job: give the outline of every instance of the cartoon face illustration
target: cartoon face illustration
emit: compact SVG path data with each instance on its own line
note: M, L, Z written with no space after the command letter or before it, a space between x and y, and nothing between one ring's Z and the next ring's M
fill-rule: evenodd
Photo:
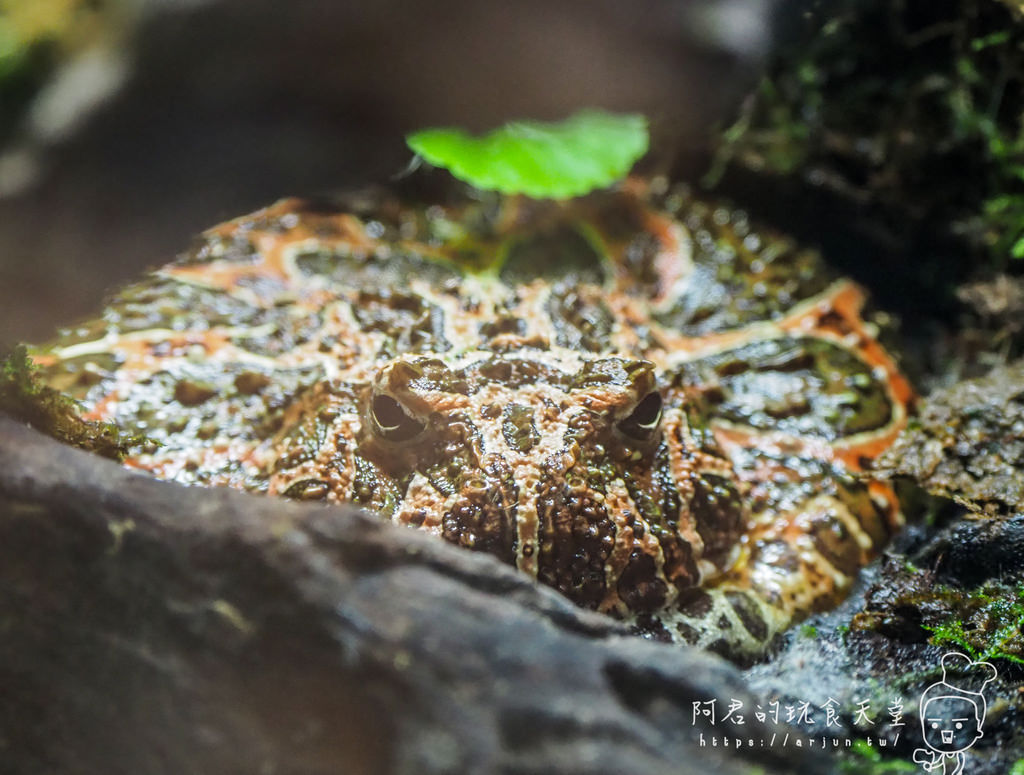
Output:
M928 748L916 748L913 754L914 762L921 764L928 773L939 768L954 775L962 773L966 762L965 751L983 736L982 726L986 715L986 700L981 690L998 675L991 663L981 661L975 662L963 654L952 652L944 655L941 662L943 678L925 688L919 705L924 741Z
M983 734L981 727L984 717L984 711L973 698L948 694L928 698L923 706L921 719L926 744L935 751L948 754L963 751L972 746Z

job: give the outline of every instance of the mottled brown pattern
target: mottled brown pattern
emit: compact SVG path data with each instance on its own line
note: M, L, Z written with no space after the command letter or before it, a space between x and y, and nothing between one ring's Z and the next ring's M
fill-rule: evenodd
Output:
M685 640L743 657L760 653L790 622L840 598L855 572L900 524L894 498L886 484L857 478L864 465L886 449L904 424L910 389L859 317L863 294L850 281L830 278L816 255L773 234L752 231L744 214L704 205L663 184L631 180L614 190L563 203L483 196L430 207L386 196L364 200L356 213L289 200L211 230L194 252L121 293L104 313L34 355L53 384L82 400L89 417L112 420L153 440L125 461L133 467L188 484L223 485L295 498L358 502L397 522L429 531L465 548L491 553L586 606L629 620L650 637Z

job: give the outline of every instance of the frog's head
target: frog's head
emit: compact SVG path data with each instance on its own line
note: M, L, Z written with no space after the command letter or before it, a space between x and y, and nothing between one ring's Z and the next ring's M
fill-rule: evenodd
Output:
M277 470L270 481L270 491L358 502L395 520L437 533L454 544L493 554L562 592L581 605L624 614L660 609L732 564L746 521L735 473L700 422L694 401L647 360L647 299L661 292L656 266L665 269L660 243L649 235L628 249L629 268L618 267L605 242L626 239L594 213L616 204L625 236L636 235L643 216L614 198L570 207L504 210L499 222L515 233L461 245L476 269L460 274L450 265L430 267L450 275L426 280L422 270L389 283L405 289L353 305L352 349L377 355L372 368L344 378L353 397L316 465L341 467L325 479L309 462L302 470ZM639 273L628 294L619 284ZM381 264L397 274L398 263ZM348 282L359 278L356 265Z
M681 396L662 385L650 361L610 356L586 356L572 350L527 348L511 353L469 356L457 361L424 356L402 356L383 365L361 393L358 425L353 425L347 455L352 472L347 493L337 495L391 514L393 520L430 530L458 545L488 552L556 587L580 604L620 613L655 610L729 564L745 519L729 462L708 451L710 435L694 424L696 415ZM284 491L287 479L274 487Z

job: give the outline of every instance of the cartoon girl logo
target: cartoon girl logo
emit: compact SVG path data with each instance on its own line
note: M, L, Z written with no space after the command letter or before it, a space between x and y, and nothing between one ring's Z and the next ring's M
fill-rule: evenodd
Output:
M965 765L964 752L983 736L982 727L987 710L986 701L981 692L987 684L996 678L998 672L989 662L974 662L963 654L952 652L944 655L941 662L943 674L942 680L930 685L922 694L920 702L920 715L926 747L914 750L913 761L922 765L926 772L939 772L943 775L961 775ZM953 676L964 676L969 669L975 672L975 676L983 678L977 691L952 684Z

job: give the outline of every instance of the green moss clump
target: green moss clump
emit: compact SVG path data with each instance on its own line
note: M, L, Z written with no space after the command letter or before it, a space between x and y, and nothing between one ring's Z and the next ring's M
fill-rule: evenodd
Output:
M974 661L1000 659L1024 665L1024 638L1021 633L1024 622L1024 585L1013 588L1005 588L995 583L989 583L970 593L947 589L947 594L954 593L955 613L944 621L934 625L922 625L932 634L930 641L933 645L958 647L968 654Z
M0 353L0 412L8 414L31 425L41 432L70 445L91 451L112 459L122 460L130 448L148 442L143 437L125 435L115 424L92 422L82 419L76 402L54 389L42 383L24 345L19 345L7 354Z
M941 234L963 240L996 267L1007 267L1011 257L1024 258L1024 16L1019 3L967 0L944 3L892 3L885 0L839 0L805 16L807 27L800 39L785 47L734 123L722 132L717 160L708 182L714 182L730 169L776 176L798 175L814 186L826 188L882 221L890 234Z
M937 583L932 572L902 567L893 562L887 570L885 583L870 594L867 607L853 618L851 628L854 632L874 631L903 642L927 642L935 646L960 650L976 661L1003 660L1024 665L1024 584L990 580L972 588Z

